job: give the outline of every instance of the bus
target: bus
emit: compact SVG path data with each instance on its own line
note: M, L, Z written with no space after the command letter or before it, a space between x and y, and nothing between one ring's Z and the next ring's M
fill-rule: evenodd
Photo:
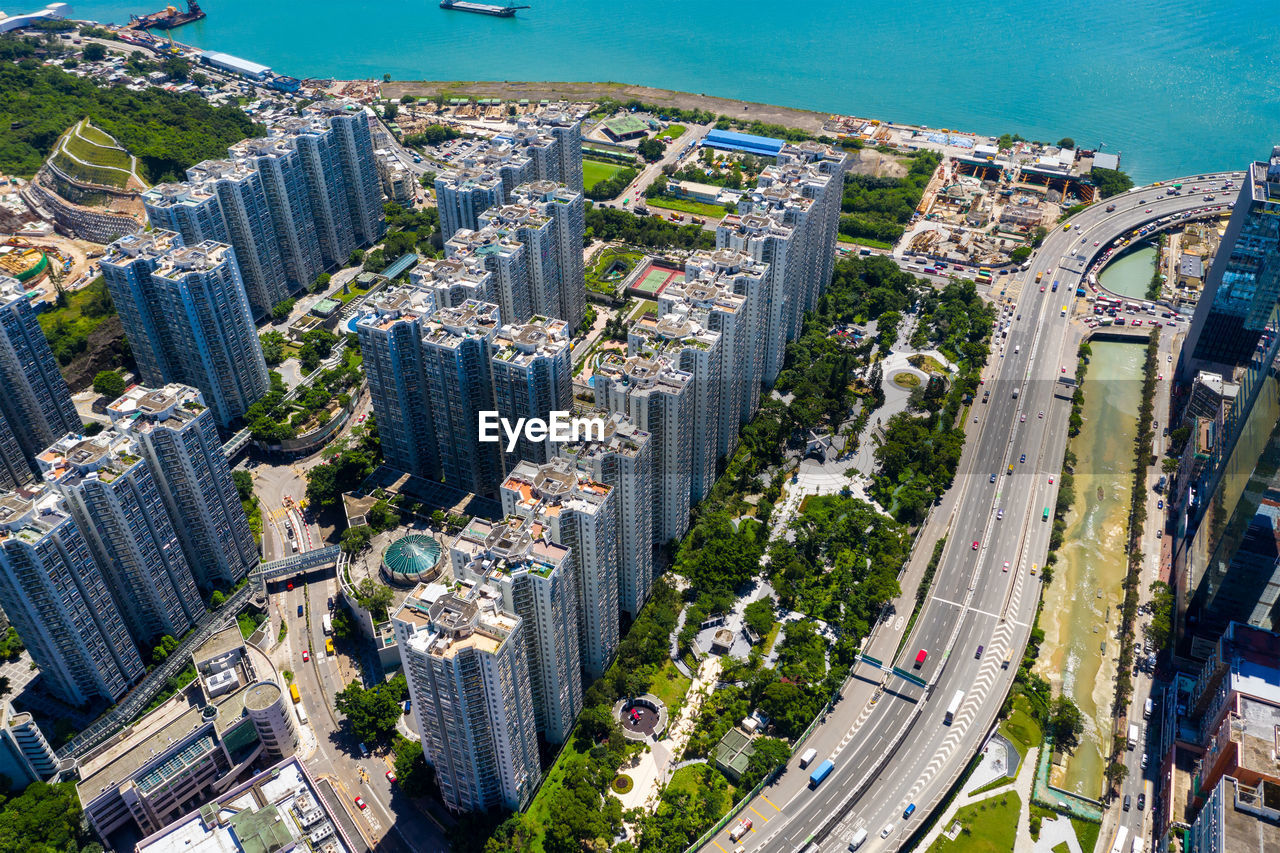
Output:
M1128 841L1128 829L1121 825L1117 830L1114 840L1110 848L1110 853L1127 853L1126 841Z
M978 278L983 279L990 279L992 276L992 270L988 267L980 267L977 274Z
M323 615L322 623L324 635L328 636L333 633L331 615L327 613Z
M290 692L292 700L295 704L300 703L300 694L296 683L290 685Z
M944 723L950 725L954 719L959 710L965 694L963 690L957 690L950 704L946 710L944 718Z
M809 788L817 788L826 777L832 772L834 765L830 759L826 759L810 775Z
M1042 515L1042 522L1048 522L1050 517L1050 507L1044 507Z

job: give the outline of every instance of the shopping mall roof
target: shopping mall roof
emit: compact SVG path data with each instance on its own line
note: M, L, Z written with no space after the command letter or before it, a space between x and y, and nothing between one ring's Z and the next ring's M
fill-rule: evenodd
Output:
M783 140L725 130L713 129L707 133L703 140L703 145L723 150L740 151L758 156L776 157L785 143Z
M441 545L432 537L421 534L408 534L387 547L383 557L384 566L394 577L403 578L413 581L428 580L439 563L442 553Z

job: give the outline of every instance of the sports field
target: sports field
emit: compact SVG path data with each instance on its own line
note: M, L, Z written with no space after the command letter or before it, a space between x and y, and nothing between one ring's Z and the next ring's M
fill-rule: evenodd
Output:
M583 159L583 186L589 188L603 180L607 180L623 170L626 166L607 163L589 159Z

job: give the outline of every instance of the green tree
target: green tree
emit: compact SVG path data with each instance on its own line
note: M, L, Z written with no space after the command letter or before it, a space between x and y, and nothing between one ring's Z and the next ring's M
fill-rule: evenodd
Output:
M121 396L125 390L125 380L119 372L114 370L103 370L96 374L93 381L93 388L96 393L113 400Z
M296 303L296 298L290 297L279 302L271 308L271 313L272 317L276 322L280 322L288 318Z
M740 780L738 787L743 790L751 790L762 780L790 759L791 749L787 742L773 737L761 737L753 740L754 751Z
M649 162L655 162L661 159L665 154L665 145L659 140L655 138L646 138L639 143L637 150L642 157Z
M395 755L394 770L399 786L411 797L418 798L429 796L434 786L434 771L425 761L421 743L396 734L393 739L392 748Z
M1090 171L1090 177L1100 196L1105 199L1127 191L1133 187L1133 182L1129 175L1122 171L1095 167Z
M90 43L84 47L82 55L85 60L89 62L97 62L103 60L106 56L107 52L105 46L97 43Z
M1070 137L1063 137L1057 144L1059 148L1066 149L1073 149L1076 147L1074 139Z
M364 578L356 588L356 599L358 604L371 613L375 623L385 621L388 617L388 609L395 596L389 587L370 578Z
M355 639L358 634L358 629L348 610L344 607L336 607L332 614L332 626L335 639L343 641L349 641Z
M277 365L284 359L284 348L287 341L281 332L272 329L260 335L259 337L265 362L272 366Z
M1084 730L1083 715L1070 698L1064 695L1060 695L1053 700L1046 723L1046 731L1051 737L1056 748L1072 753L1078 744L1080 736Z
M1150 585L1149 590L1151 594L1152 616L1150 623L1146 627L1147 636L1157 649L1163 649L1167 647L1172 635L1172 628L1173 610L1175 599L1172 588L1168 584L1161 581L1155 581Z
M366 525L359 525L345 529L341 536L341 549L348 554L357 554L367 548L372 536L372 529Z
M357 739L366 744L382 743L389 739L401 714L401 708L394 694L394 690L386 682L365 690L357 681L353 681L335 696L335 706L345 717Z
M767 635L771 628L775 617L775 608L772 599L766 597L752 602L745 607L744 614L746 625L761 638Z
M34 782L26 787L22 794L8 801L0 813L0 851L30 853L61 853L79 850L81 842L89 840L81 835L81 808L73 783L48 784L43 782Z
M241 469L236 469L232 471L233 481L237 489L239 498L242 502L250 500L254 497L253 484L253 479L252 475L249 471Z

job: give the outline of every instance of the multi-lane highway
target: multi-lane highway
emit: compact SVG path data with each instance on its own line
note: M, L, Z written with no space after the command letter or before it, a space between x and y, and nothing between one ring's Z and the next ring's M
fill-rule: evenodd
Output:
M985 738L1011 684L1034 617L1051 526L1043 514L1056 503L1056 480L1065 448L1070 388L1059 394L1059 378L1074 372L1076 346L1085 331L1074 294L1091 260L1122 235L1162 217L1217 205L1199 193L1168 196L1146 188L1111 199L1114 211L1099 203L1075 217L1070 232L1057 227L1048 235L1029 266L992 290L1003 318L1011 321L1007 340L997 336L982 391L991 391L988 403L976 402L968 416L971 436L951 493L943 503L948 539L930 595L899 658L894 660L914 590L905 590L896 618L881 622L865 648L868 654L916 673L930 685L923 689L868 663L858 664L831 712L805 743L836 763L833 773L814 791L796 760L739 815L752 821L751 831L737 843L728 840L728 827L707 845L709 850L801 850L818 841L822 850L842 849L860 827L870 835L863 851L897 850L935 806ZM1235 174L1186 179L1181 183L1209 185L1222 197L1221 183ZM947 724L944 713L957 694L963 694L955 719ZM922 667L911 669L920 648L929 654ZM917 551L929 554L933 543L926 540ZM908 820L902 814L911 804L917 806ZM1043 291L1034 277L1043 271Z

